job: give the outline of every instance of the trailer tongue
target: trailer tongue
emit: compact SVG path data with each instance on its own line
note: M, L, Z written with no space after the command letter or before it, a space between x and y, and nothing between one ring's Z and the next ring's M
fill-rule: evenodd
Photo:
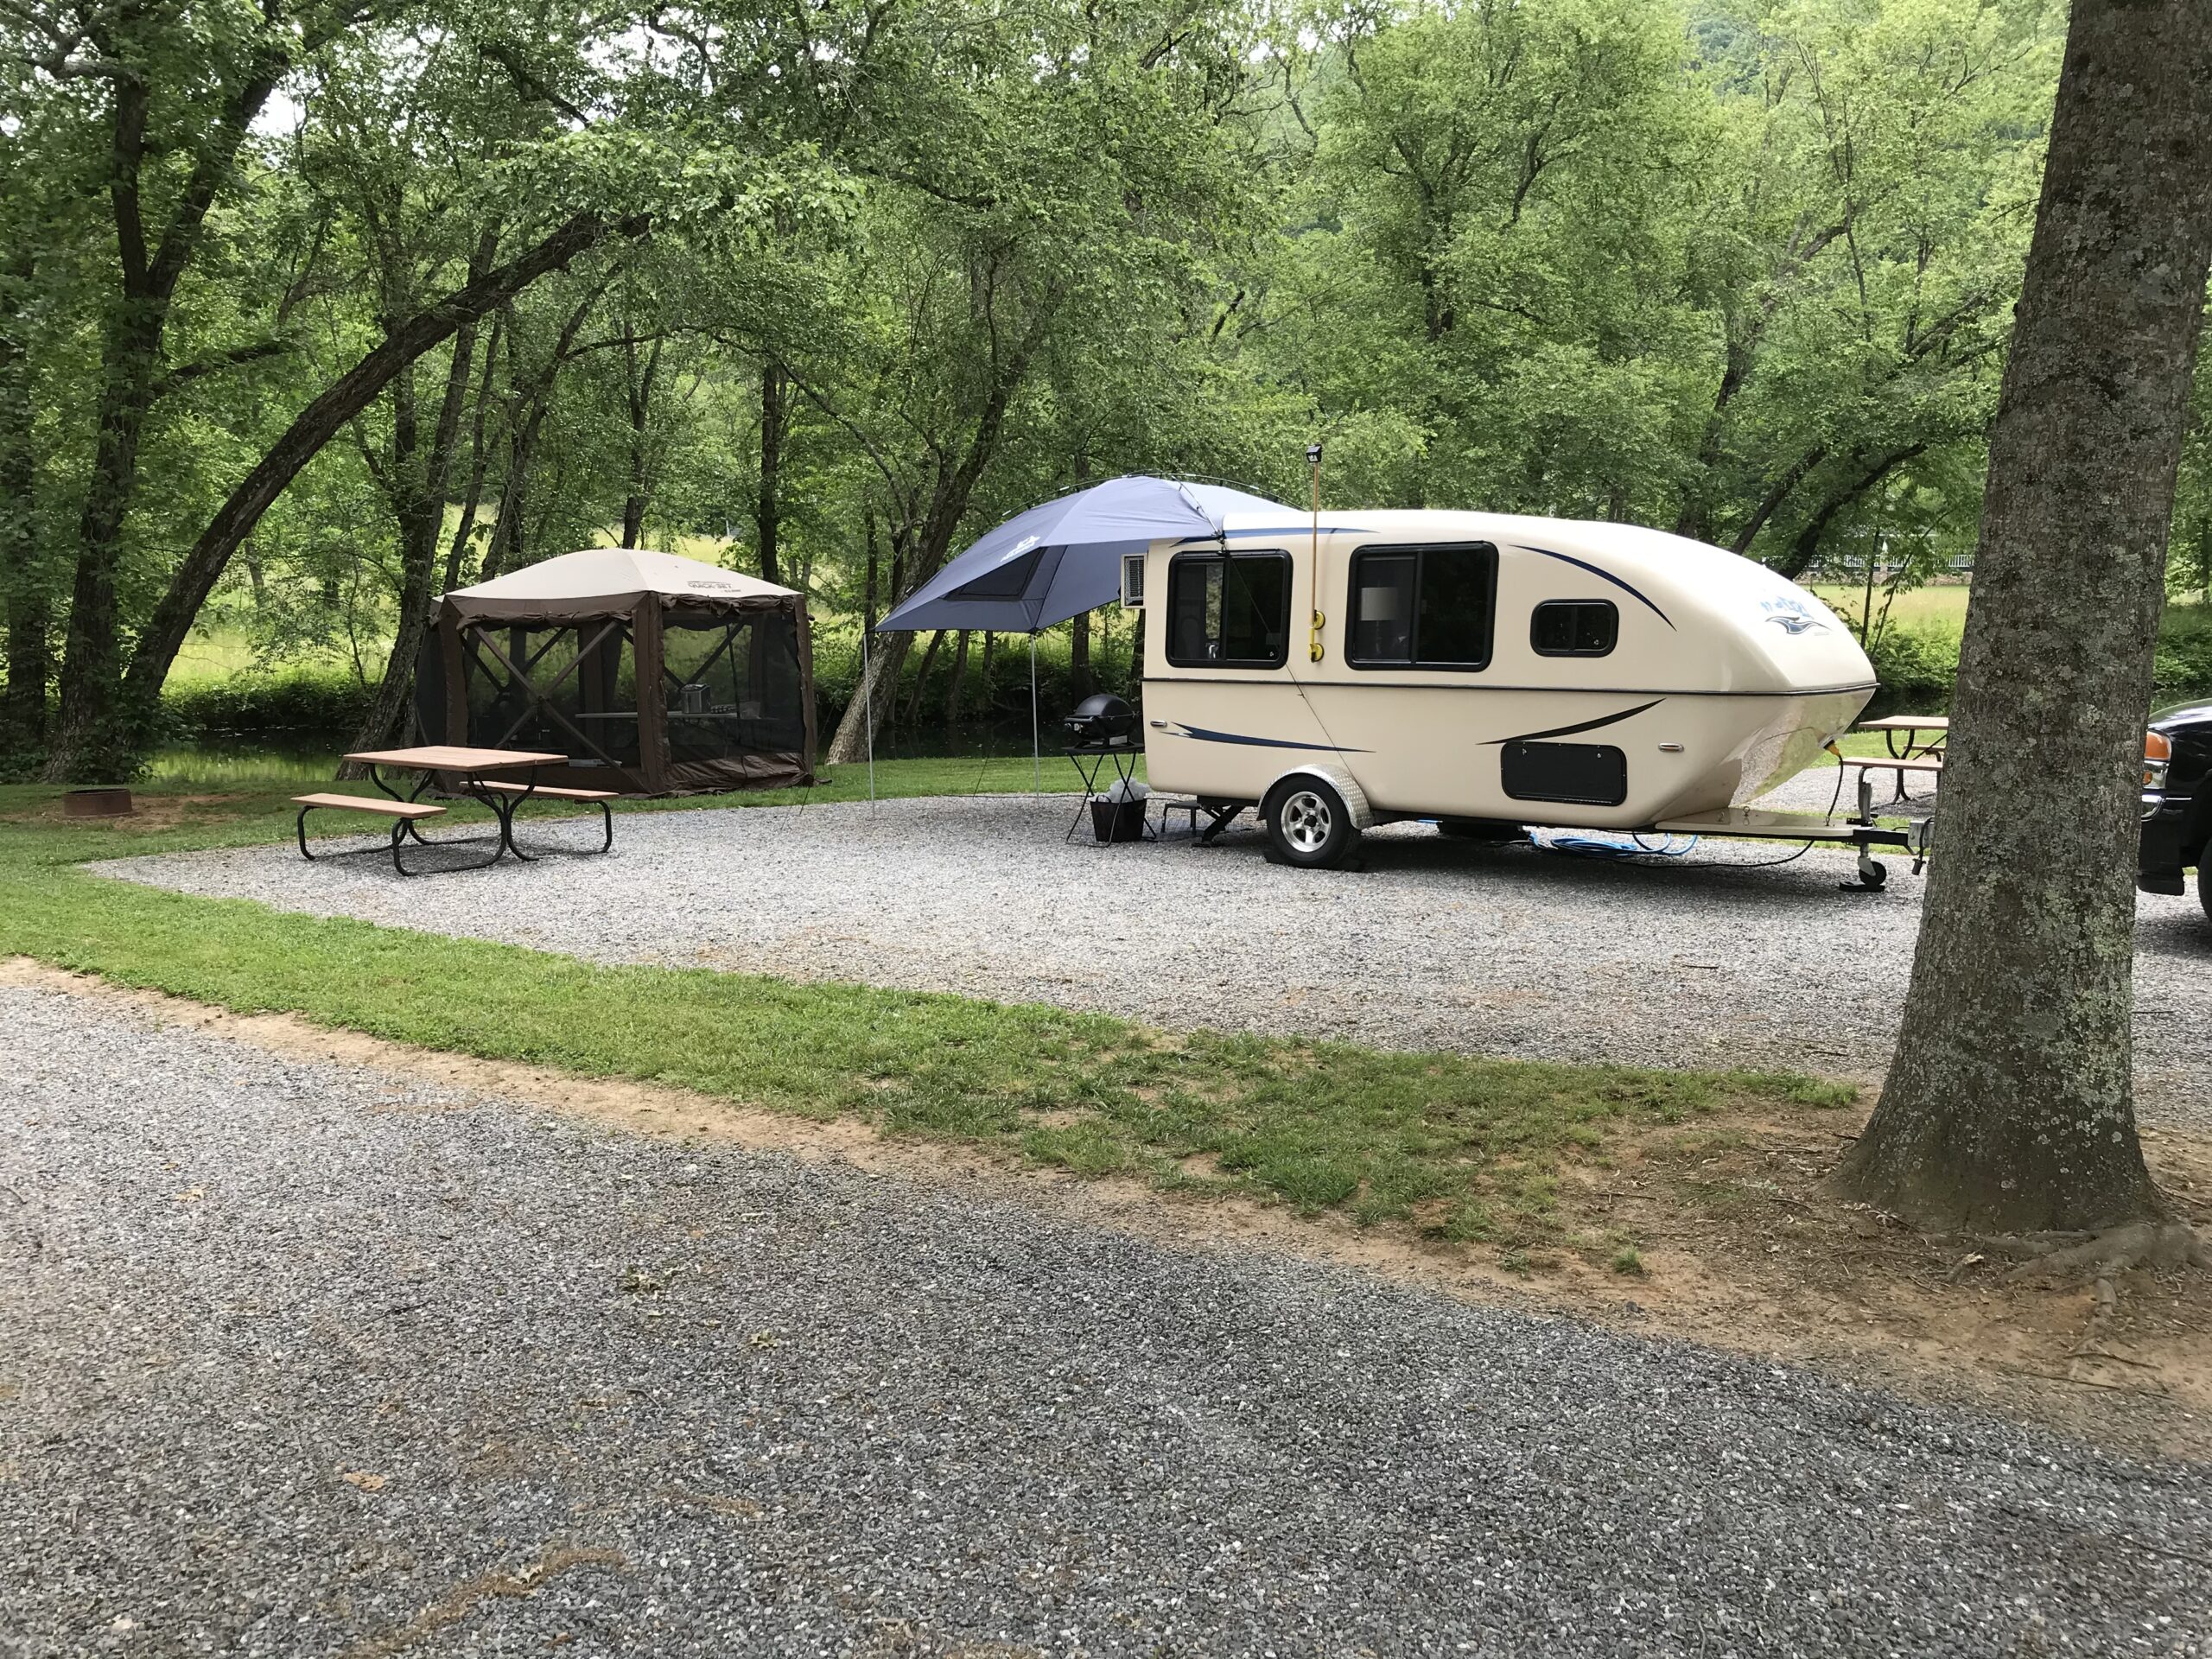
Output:
M1887 868L1871 855L1876 847L1911 853L1913 874L1920 874L1924 866L1932 820L1920 820L1906 830L1876 823L1872 814L1871 786L1861 778L1859 817L1843 822L1817 821L1754 809L1731 807L1662 821L1652 828L1669 834L1853 845L1858 849L1858 871L1863 890L1880 889L1886 882Z

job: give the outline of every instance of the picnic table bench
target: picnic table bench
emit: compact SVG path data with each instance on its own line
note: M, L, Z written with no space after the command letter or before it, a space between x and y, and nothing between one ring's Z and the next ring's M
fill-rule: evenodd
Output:
M398 864L397 848L410 823L446 815L447 808L435 804L394 801L333 792L314 792L292 798L293 803L300 807L296 828L302 856L312 861L315 858L308 847L304 827L309 812L317 809L358 811L392 818L392 843L395 864Z
M1846 769L1857 768L1865 772L1888 771L1896 773L1896 791L1892 801L1903 801L1910 798L1905 789L1906 774L1933 776L1942 773L1944 763L1939 753L1911 758L1882 756L1863 757L1843 757L1840 765Z
M601 853L611 849L613 836L611 809L608 804L619 796L616 791L558 786L527 785L511 781L483 779L479 787L492 792L516 797L518 805L523 798L595 804L602 812L605 836ZM529 858L517 849L517 856Z

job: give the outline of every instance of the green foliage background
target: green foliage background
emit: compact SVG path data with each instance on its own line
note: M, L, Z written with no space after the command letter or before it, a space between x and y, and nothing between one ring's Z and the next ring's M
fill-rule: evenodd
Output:
M1304 445L1324 439L1328 504L1470 506L1649 523L1894 600L1972 555L1984 454L2036 193L2064 15L2047 0L1544 0L1262 6L1249 0L830 0L798 12L736 0L583 10L533 0L104 8L27 0L0 15L0 754L58 776L126 769L165 740L259 728L394 735L413 633L435 591L587 544L626 539L714 559L804 588L817 616L825 734L852 704L858 632L965 539L1036 499L1126 471L1213 477L1302 501ZM331 434L222 562L180 660L221 646L235 681L176 668L149 627L225 500L308 405L409 323L580 215L612 230L424 351ZM966 741L1027 718L1023 642L916 645L879 712L895 744ZM2212 461L2199 419L2185 460L2158 682L2162 697L2212 690ZM1049 706L1126 678L1130 639L1102 616L1058 631L1039 654ZM1887 704L1942 705L1955 658L1946 632L1900 622L1873 630ZM168 687L157 718L122 695L132 673ZM174 257L174 289L153 298L130 270ZM118 205L128 131L135 221Z

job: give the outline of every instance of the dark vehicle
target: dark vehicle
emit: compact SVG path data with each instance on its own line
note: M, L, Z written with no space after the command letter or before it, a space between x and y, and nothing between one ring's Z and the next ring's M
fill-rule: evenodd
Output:
M2178 895L2185 891L2184 871L2196 868L2199 898L2212 919L2212 886L2207 882L2208 842L2212 842L2212 701L2201 701L2162 710L2150 721L2144 768L2138 886L2145 891Z

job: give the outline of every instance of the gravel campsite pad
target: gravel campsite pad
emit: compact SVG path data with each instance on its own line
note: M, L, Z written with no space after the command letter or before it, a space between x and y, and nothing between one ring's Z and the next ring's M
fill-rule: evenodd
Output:
M1307 873L1267 862L1258 833L1242 828L1209 849L1183 841L1107 847L1064 840L1075 801L999 797L635 813L620 820L615 853L404 880L375 857L310 864L276 846L127 860L95 868L183 892L253 898L282 908L505 941L610 962L652 962L944 991L1118 1014L1171 1027L1209 1027L1540 1058L1786 1069L1872 1079L1886 1065L1910 969L1922 887L1896 856L1885 893L1848 893L1850 853L1756 844L1703 841L1678 859L1620 862L1447 841L1425 824L1400 825L1367 836L1363 871ZM2138 1058L2145 1117L2212 1127L2212 936L2195 898L2139 897ZM1815 773L1783 803L1819 810L1829 803Z
M0 1141L0 1655L916 1654L2201 1655L2212 1650L2212 1470L2125 1460L1986 1418L1918 1407L1780 1367L1455 1301L1311 1262L1163 1248L964 1182L931 1184L712 1144L642 1139L514 1101L438 1091L379 1070L280 1056L106 1000L0 987L0 1061L13 1081Z

